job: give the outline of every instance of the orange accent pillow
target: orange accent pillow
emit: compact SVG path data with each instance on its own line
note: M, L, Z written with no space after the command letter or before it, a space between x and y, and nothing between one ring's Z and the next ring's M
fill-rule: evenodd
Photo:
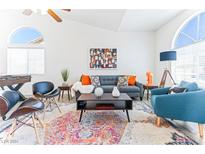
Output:
M134 86L136 83L136 76L128 76L128 85L130 86Z
M91 80L89 75L82 75L81 78L82 85L91 85Z

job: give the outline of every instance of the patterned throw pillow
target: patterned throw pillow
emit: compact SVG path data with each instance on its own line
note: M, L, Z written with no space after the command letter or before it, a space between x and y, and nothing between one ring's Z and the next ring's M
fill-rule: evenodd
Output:
M96 87L100 86L101 85L100 82L99 76L91 76L91 84Z
M170 88L168 94L173 94L180 93L187 92L187 89L185 88L174 86Z
M119 77L118 78L118 84L117 85L118 87L123 86L128 86L128 77L126 76L121 76Z

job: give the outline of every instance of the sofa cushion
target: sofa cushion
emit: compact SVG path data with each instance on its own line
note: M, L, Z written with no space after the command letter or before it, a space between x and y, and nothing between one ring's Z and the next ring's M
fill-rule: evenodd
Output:
M91 84L96 87L100 86L100 80L99 76L92 76L90 77L91 79Z
M103 85L115 85L116 86L118 82L118 77L120 76L116 75L109 75L111 76L107 75L98 76L100 77L100 84Z
M103 89L105 94L106 93L112 93L114 85L113 86L111 85L106 85L105 86L101 86Z
M199 89L197 83L193 82L181 81L181 82L179 86L180 87L188 89L186 90L189 91L195 91Z
M121 86L120 88L119 86L119 91L122 93L131 93L140 92L140 88L135 86Z
M117 87L118 85L118 87L123 86L128 86L128 77L126 76L119 76L118 79Z

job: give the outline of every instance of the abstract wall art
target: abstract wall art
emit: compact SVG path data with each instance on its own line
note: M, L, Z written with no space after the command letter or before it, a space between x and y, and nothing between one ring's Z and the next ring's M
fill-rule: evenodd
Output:
M89 68L92 69L112 69L117 68L117 49L115 48L91 48L89 52Z

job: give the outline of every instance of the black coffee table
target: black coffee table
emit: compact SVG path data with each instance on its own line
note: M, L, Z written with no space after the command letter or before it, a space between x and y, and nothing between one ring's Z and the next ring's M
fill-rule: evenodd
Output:
M121 110L126 111L127 116L128 120L129 123L130 121L128 110L132 110L133 106L133 102L131 98L125 93L121 93L119 97L113 97L111 93L104 93L102 97L98 98L93 94L81 94L81 95L77 100L77 110L81 110L81 112L79 122L81 122L82 116L84 111L89 110Z

